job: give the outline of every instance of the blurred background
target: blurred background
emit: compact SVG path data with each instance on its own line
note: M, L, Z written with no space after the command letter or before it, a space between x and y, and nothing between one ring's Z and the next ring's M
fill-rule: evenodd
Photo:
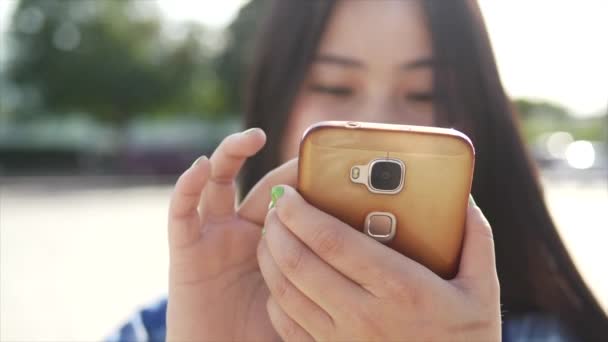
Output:
M0 341L49 340L100 340L136 309L165 294L167 287L166 211L173 181L198 155L210 153L224 136L241 128L241 86L250 57L251 41L265 1L116 0L1 0L0 11ZM519 113L526 141L540 169L548 203L566 244L600 302L608 309L608 274L602 260L607 260L608 222L608 46L606 42L608 3L601 1L508 1L480 0L504 83Z

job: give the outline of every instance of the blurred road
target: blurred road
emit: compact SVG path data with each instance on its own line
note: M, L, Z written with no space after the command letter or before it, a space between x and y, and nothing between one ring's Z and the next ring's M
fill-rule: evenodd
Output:
M59 183L55 180L44 186L4 184L0 194L0 341L63 340L92 341L102 339L137 307L152 301L167 292L166 210L171 190L171 186L76 186L65 181ZM603 305L608 309L608 274L604 263L608 258L608 224L608 183L604 177L583 181L558 181L548 178L544 179L548 201L561 233L575 260Z

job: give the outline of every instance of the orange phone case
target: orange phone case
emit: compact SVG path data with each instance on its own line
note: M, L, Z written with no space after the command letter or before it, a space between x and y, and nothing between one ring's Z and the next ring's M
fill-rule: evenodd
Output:
M390 247L425 266L443 278L450 279L457 274L462 244L466 212L473 174L475 154L471 141L462 133L452 129L428 127L356 122L326 121L311 126L305 133L300 146L298 178L298 190L309 203L334 216L358 230L364 233L368 213L385 212L393 214L394 226L394 238L385 243ZM353 183L351 171L354 165L364 165L383 157L402 161L405 167L402 190L395 194L380 194L372 192L365 185Z

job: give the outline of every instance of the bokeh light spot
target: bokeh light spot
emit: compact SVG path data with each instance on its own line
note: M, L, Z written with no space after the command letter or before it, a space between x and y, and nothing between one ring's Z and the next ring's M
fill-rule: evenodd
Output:
M587 169L593 166L595 161L595 150L593 146L589 141L582 141L576 141L570 144L567 148L565 153L568 164L572 167L578 169Z

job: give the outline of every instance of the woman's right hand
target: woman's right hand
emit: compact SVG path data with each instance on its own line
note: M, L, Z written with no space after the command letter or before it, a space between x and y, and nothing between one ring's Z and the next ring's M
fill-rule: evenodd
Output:
M264 132L258 128L225 137L210 159L201 156L178 180L170 203L169 216L169 236L170 258L169 293L167 316L167 341L200 341L204 340L225 341L261 340L268 341L279 339L269 320L266 305L269 293L258 266L256 252L268 206L270 190L275 184L294 184L297 176L297 160L289 162L271 172L253 188L240 207L236 207L236 177L246 159L257 153L264 145L266 138Z

